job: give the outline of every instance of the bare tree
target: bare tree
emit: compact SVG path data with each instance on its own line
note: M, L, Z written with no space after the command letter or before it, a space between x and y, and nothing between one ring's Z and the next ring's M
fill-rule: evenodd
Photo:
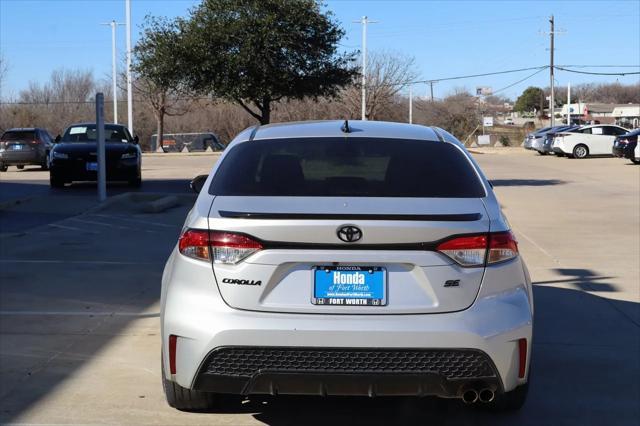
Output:
M196 101L186 92L156 85L150 79L142 78L138 78L134 81L133 86L135 93L147 103L151 108L156 121L157 146L161 146L164 133L165 117L180 116L187 114L191 109Z
M0 99L4 98L2 97L2 91L5 79L8 73L8 63L4 56L0 54Z
M418 74L415 68L415 58L398 53L383 51L370 53L368 57L367 70L367 96L365 114L368 119L373 120L378 119L381 114L388 113L390 108L394 103L394 98L402 90L407 87L407 83L416 79ZM361 86L356 83L342 91L342 100L348 116L353 118L358 117L361 109Z

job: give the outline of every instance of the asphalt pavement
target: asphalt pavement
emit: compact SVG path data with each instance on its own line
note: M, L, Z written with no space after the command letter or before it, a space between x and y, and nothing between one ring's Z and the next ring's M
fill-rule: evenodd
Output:
M0 216L0 422L38 424L206 424L226 425L375 424L575 425L638 425L640 410L640 168L612 158L577 160L542 156L516 149L505 149L475 156L493 183L532 274L536 307L531 385L528 403L520 412L502 415L475 409L453 400L398 398L252 398L214 413L183 413L167 407L160 382L159 289L163 265L173 247L193 198L179 185L167 192L183 192L179 206L157 214L142 213L138 205L145 195L135 199L122 198L98 207L89 187L65 188L64 193L42 191L29 177L38 172L11 175L11 182L29 181L33 214L55 214L54 205L61 205L62 216L15 232L8 228L18 222ZM167 182L186 182L193 176L210 171L216 156L151 157L146 163L144 191L161 192ZM3 210L21 207L15 204Z

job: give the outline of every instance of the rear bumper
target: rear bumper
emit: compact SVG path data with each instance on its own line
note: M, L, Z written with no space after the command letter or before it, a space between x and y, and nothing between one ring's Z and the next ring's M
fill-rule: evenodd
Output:
M519 376L519 339L527 339L527 369L531 345L533 312L529 280L520 259L487 268L478 298L472 306L464 311L436 314L328 315L256 312L230 308L222 299L215 284L211 265L180 256L174 251L167 264L163 277L161 324L166 378L186 388L229 393L278 393L360 395L434 395L458 398L465 387L483 385L497 391L509 391L527 381ZM260 364L249 373L230 375L227 370L216 370L215 355L226 348L248 348L257 355L266 349L274 350L277 355L284 348L322 352L340 350L332 358L356 360L351 352L454 351L458 354L469 350L486 358L492 374L470 374L463 377L449 376L448 371L457 368L454 361L443 358L436 368L412 369L404 363L391 372L377 368L353 371L327 368L317 370L320 363L304 368L284 368L276 364ZM175 355L176 373L170 374L169 335L178 336ZM521 284L501 284L501 278L506 274ZM243 359L269 359L259 355L252 358L249 353Z
M60 179L67 181L97 181L97 171L87 171L85 161L61 160L54 160L50 166L50 172ZM106 176L108 181L125 181L136 178L141 174L136 159L122 160L112 163L108 161L106 169Z
M41 164L44 159L37 150L31 150L9 151L5 150L5 151L0 152L0 161L5 165L18 165Z
M311 347L218 347L208 355L196 377L194 388L201 391L247 395L258 394L348 395L369 396L437 395L445 397L460 397L465 390L490 388L493 392L502 392L502 387L497 370L488 356L480 351L459 349L447 350L320 348Z

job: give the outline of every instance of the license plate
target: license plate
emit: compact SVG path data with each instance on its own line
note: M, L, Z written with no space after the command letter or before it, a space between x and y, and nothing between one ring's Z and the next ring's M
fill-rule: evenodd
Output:
M14 145L12 145L11 148L13 150L22 150L24 147L24 145L18 144Z
M87 162L86 165L86 170L89 171L97 171L97 162Z
M312 303L319 305L369 306L386 306L386 270L378 266L315 266L313 270L314 286L313 285Z

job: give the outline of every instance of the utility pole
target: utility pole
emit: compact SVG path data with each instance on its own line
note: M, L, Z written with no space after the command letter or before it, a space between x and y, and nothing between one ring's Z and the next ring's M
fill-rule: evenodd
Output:
M413 110L412 112L413 107L412 102L412 88L410 84L409 87L409 124L412 124Z
M132 86L131 63L131 0L126 0L125 6L126 12L126 59L127 93L127 101L128 123L128 128L131 135L134 134L132 102L133 102Z
M554 22L554 17L552 14L549 20L550 24L550 68L549 66L550 74L550 100L549 104L550 118L550 126L553 127L555 123L554 109L555 105L554 92L554 37L555 33Z
M103 23L100 25L107 25L111 27L112 37L112 87L113 109L113 121L116 125L118 122L117 94L117 64L116 31L116 27L119 25L125 25L121 23L117 23L114 19L110 23Z
M376 23L379 21L373 21L369 20L367 16L363 16L361 20L352 22L357 23L362 23L362 83L361 118L364 122L366 119L366 76L367 54L367 48L366 44L367 40L367 25L370 23Z
M434 82L432 81L429 82L430 86L430 99L432 103L434 100L433 90L433 86Z
M571 125L571 91L570 82L568 83L567 92L567 120L566 124L569 125Z

